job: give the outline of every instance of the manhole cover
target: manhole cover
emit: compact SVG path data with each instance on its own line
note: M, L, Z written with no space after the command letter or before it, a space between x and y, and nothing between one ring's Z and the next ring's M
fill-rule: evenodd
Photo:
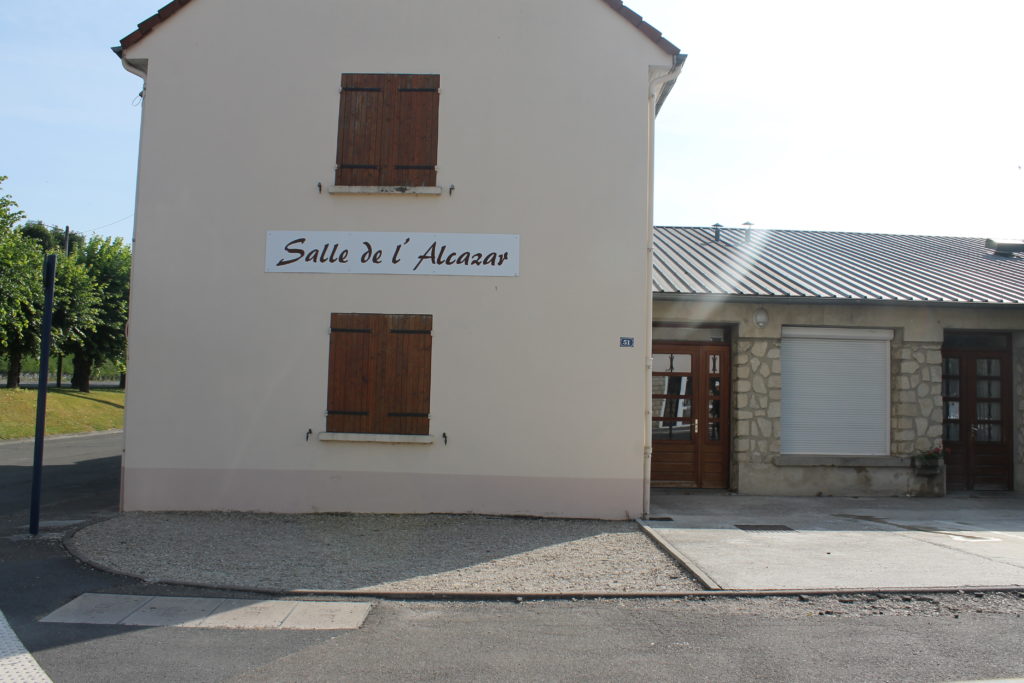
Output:
M735 527L741 530L754 533L792 532L796 530L784 525L746 525L736 524Z

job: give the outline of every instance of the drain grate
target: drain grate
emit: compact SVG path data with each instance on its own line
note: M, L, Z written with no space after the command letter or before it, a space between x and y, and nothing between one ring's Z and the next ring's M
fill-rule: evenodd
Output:
M735 527L741 530L754 533L765 533L788 532L795 532L795 530L785 525L758 525L736 524Z

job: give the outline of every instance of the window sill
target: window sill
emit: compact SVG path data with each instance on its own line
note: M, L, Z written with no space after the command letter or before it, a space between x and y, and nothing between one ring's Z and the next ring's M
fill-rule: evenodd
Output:
M434 444L434 435L375 434L363 433L350 433L322 432L318 434L319 441L358 442L389 443L396 444Z
M912 466L913 457L893 456L863 456L841 455L779 455L774 458L774 464L778 466L801 467L818 467L822 466L837 467L901 467L908 468Z
M438 186L424 186L420 187L412 186L340 186L336 185L328 187L328 193L333 195L340 194L375 195L400 195L423 196L441 196L442 188Z

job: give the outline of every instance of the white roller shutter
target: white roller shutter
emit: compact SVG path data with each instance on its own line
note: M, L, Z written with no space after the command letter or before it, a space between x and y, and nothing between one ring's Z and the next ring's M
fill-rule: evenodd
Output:
M809 455L890 455L890 341L893 333L888 330L864 330L833 328L785 328L782 333L782 453Z

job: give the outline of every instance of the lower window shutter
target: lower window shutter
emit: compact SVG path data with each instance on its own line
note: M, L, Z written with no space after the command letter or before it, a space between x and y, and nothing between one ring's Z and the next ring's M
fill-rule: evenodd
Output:
M327 432L374 433L375 406L372 398L376 392L378 383L377 370L379 364L381 327L375 319L380 316L357 314L335 314L331 316L330 350L328 373Z
M386 322L384 352L380 376L380 425L383 433L424 435L429 433L429 420L432 334L432 315L387 315Z

